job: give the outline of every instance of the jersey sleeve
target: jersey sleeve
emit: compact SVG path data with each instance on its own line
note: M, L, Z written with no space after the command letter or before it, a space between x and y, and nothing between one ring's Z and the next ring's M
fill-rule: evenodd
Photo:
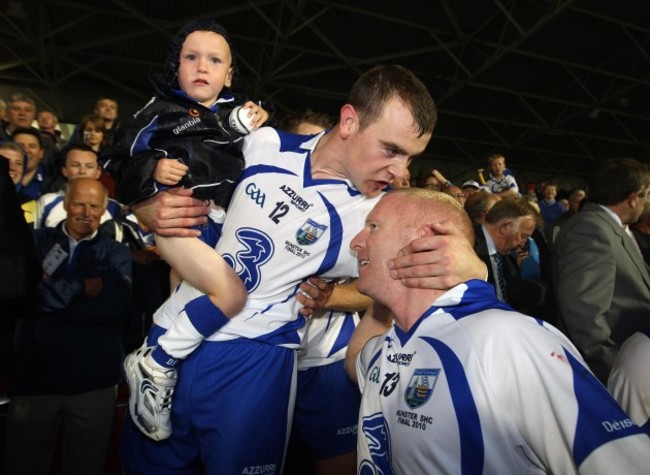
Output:
M486 368L502 406L508 408L509 417L534 455L550 473L577 473L591 474L638 473L633 470L627 472L624 467L648 467L650 463L650 439L630 419L606 390L589 370L571 343L556 330L542 325L534 320L522 317L523 321L502 329L502 335L509 343L500 347L498 360L493 358ZM535 331L529 331L532 324L540 327Z
M513 191L518 194L519 192L519 188L515 178L511 175L508 175L507 177L508 189Z
M369 369L379 356L381 352L381 343L383 340L381 336L375 336L367 341L361 351L358 355L356 361L356 371L358 384L360 392L363 393L366 379Z
M650 365L650 337L642 332L637 332L627 339L618 353L608 380L608 388L624 409L636 423L644 428L650 436Z

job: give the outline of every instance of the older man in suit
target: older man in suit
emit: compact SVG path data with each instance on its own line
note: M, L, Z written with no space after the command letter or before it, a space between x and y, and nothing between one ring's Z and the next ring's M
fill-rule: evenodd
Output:
M513 253L522 248L535 231L538 214L525 198L512 198L501 200L494 204L486 214L484 223L475 227L475 251L488 267L488 282L495 286L498 298L522 313L537 316L538 310L544 303L546 296L546 285L541 282L522 279Z
M628 225L635 222L643 211L650 189L650 172L646 166L632 159L611 159L596 169L589 181L587 201L581 211L563 225L557 238L554 253L554 279L561 319L567 333L583 354L586 361L599 379L605 384L620 345L632 334L650 325L650 272L635 241L631 236Z

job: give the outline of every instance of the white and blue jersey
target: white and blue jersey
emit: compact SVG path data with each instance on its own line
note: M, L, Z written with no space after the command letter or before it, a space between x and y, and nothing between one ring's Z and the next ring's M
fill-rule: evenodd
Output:
M229 262L242 279L250 294L245 309L206 340L227 341L241 337L291 348L299 348L306 320L297 313L301 306L295 298L301 284L308 276L315 275L330 279L357 275L357 260L348 243L363 227L366 215L379 198L368 199L353 188L350 182L338 179L312 179L310 156L322 134L307 139L303 136L288 134L264 127L246 137L243 151L246 158L246 167L236 187L216 250ZM165 328L169 327L174 316L191 300L200 294L185 281L154 316L155 323Z
M269 128L261 128L246 137L243 150L247 165L236 187L216 250L230 263L246 285L249 295L245 309L204 341L178 367L179 374L171 416L173 431L170 439L159 443L146 438L127 420L122 441L123 457L128 473L166 474L171 473L253 473L280 474L294 405L296 385L296 354L304 332L305 318L299 315L300 304L295 299L299 286L308 276L317 275L331 279L357 275L357 259L348 246L351 240L363 227L366 215L378 199L366 199L345 180L312 179L310 155L322 135L307 137L281 133ZM168 327L188 302L201 295L184 281L156 314L154 333ZM343 428L353 434L354 426ZM334 376L344 375L341 367ZM147 344L155 344L155 338L150 338Z
M316 312L308 319L306 333L303 344L298 353L298 369L302 370L331 364L344 359L349 340L359 321L359 313L333 310L321 310Z
M492 287L482 281L472 281L455 287L438 298L408 333L394 326L387 333L368 342L357 359L357 373L363 394L359 421L358 474L540 474L544 473L573 474L647 473L650 466L650 439L629 418L606 390L588 370L575 347L556 329L540 321L517 313L497 300Z
M497 179L497 178L492 177L488 179L486 185L488 189L491 193L500 193L504 191L513 191L517 194L519 194L519 189L516 181L513 175L508 174L504 174L501 178Z

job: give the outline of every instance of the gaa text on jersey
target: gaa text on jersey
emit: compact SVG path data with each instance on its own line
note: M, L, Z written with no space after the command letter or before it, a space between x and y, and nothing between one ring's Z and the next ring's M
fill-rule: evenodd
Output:
M255 183L249 183L245 189L246 194L259 206L263 209L264 205L266 195L257 187Z

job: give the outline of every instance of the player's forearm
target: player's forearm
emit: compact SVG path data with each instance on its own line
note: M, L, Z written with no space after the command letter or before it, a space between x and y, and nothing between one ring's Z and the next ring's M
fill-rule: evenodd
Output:
M216 251L199 239L190 237L185 238L156 236L156 243L161 255L183 280L210 297L213 302L226 316L233 316L240 311L247 298L246 290L242 282L232 269Z
M373 302L361 319L359 324L352 335L350 339L346 353L345 366L346 373L353 382L357 384L356 363L357 357L365 345L372 337L380 335L384 333L389 329L392 322L392 314L388 309L375 302Z
M337 285L333 288L332 292L325 306L326 309L353 312L366 311L372 302L372 299L358 292L356 285L356 281L353 282Z

